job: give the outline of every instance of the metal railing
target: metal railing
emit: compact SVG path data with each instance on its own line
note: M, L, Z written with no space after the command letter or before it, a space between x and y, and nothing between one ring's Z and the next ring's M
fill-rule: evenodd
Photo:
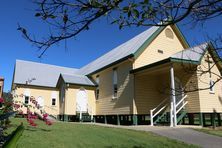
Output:
M82 119L82 111L81 107L77 102L76 105L76 111L79 111L80 115L80 122Z
M188 103L188 101L185 101L186 98L187 98L187 95L184 96L178 103L176 103L176 114L179 113L185 106ZM180 107L179 106L180 106ZM179 108L178 107L179 107ZM178 109L177 109L178 108Z
M150 110L150 122L152 127L153 125L154 121L153 123L154 116L155 117L166 108L167 108L167 107L169 103L169 98L167 98L163 100L158 106L153 109Z
M91 122L93 119L93 108L88 104L87 103L87 108L88 112L91 117Z

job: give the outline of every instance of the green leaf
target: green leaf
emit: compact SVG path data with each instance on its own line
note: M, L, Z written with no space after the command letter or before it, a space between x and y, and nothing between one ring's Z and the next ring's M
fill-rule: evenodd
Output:
M79 11L80 13L84 12L88 10L88 7L82 7Z
M41 13L37 13L36 12L35 17L37 17L41 16Z
M49 15L48 17L52 19L55 19L57 17L53 15Z
M124 23L122 23L124 22L120 23L119 27L120 31L123 27Z
M118 22L118 20L114 20L114 21L110 23L113 24L114 24Z
M131 11L128 12L128 17L132 16L131 15Z
M132 11L134 15L134 17L139 18L139 11L136 9L135 9Z
M148 4L149 2L149 0L144 0L144 4Z
M69 19L67 14L64 14L63 19L64 24L66 24L68 20Z
M129 10L129 6L128 8L127 6L123 8L123 12L128 12Z

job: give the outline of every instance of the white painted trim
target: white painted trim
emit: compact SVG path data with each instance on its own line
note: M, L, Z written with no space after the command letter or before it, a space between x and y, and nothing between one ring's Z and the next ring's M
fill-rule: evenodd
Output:
M172 119L173 118L173 126L176 127L177 125L176 109L176 103L175 88L175 82L174 69L172 65L170 68L170 72L171 86L171 99L172 97L171 101L172 105L171 103L171 107L173 107L172 113L173 112L171 115L172 116L174 116L172 117L171 116L171 123L172 121ZM171 124L172 127L172 123Z

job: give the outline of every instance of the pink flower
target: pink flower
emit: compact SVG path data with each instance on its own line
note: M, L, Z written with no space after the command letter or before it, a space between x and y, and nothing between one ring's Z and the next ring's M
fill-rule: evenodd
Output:
M30 123L30 125L35 127L36 125L37 127L37 124L33 122L34 123Z
M18 104L14 104L14 108L16 109L20 108L20 105Z
M44 118L48 117L48 114L44 113L46 114L43 114L43 117L46 117Z
M52 122L48 120L47 119L46 124L50 126L51 124L52 126Z
M4 99L2 98L0 98L0 103L4 103Z

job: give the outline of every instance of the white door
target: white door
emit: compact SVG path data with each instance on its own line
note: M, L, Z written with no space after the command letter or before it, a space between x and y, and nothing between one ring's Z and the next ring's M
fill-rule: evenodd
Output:
M37 100L38 103L41 108L44 107L44 100L40 95Z
M77 97L76 101L77 109L76 107L77 111L87 112L87 106L88 100L87 91L86 93L85 89L79 89L79 91L77 93Z

